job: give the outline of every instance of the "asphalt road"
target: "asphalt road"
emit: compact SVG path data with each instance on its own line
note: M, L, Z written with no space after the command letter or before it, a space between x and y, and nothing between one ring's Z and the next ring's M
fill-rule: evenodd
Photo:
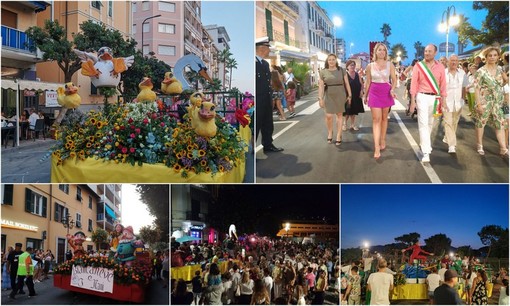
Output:
M1 151L1 183L50 183L51 179L51 163L49 158L45 158L53 145L57 142L48 138L45 140L40 139L35 141L29 140L20 141L20 147L13 147L9 146L6 148L2 146ZM246 154L246 171L244 183L254 183L254 153L251 144L248 152ZM101 181L96 182L101 184Z
M14 300L9 298L10 290L2 291L1 300L1 305L123 305L129 303L106 298L66 290L53 286L53 277L51 274L48 280L39 283L35 283L34 286L37 296L28 298L28 290L25 285L24 290L27 294L21 295L18 294ZM153 280L147 288L145 300L143 304L154 305L169 305L169 287L163 288L163 283L160 279L159 281Z
M468 114L467 105L463 111L457 133L457 154L448 154L448 145L442 142L444 131L442 124L437 119L432 134L432 147L431 162L427 164L420 163L421 152L419 148L419 138L416 118L406 117L405 110L407 103L403 98L404 88L400 86L397 90L399 102L391 110L387 136L387 148L382 153L382 157L377 161L373 159L372 120L369 108L365 106L365 113L358 116L359 131L344 130L342 145L338 146L326 142L327 135L323 110L318 107L317 90L297 101L296 106L297 116L286 121L279 121L275 117L274 145L285 148L284 152L264 154L258 138L256 150L256 183L447 183L509 183L508 160L499 156L499 147L492 128L486 126L484 140L485 156L480 156L475 149L476 145L474 125Z

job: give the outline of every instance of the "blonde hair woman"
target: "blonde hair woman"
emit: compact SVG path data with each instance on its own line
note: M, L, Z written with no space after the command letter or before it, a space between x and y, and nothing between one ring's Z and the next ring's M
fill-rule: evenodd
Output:
M389 109L394 103L395 94L394 90L397 84L397 80L394 65L388 61L388 50L385 44L381 43L377 43L374 48L372 62L367 66L366 71L365 94L365 102L371 109L373 125L374 154L374 158L378 159L381 154L380 152L386 148L386 135L388 123L388 115Z

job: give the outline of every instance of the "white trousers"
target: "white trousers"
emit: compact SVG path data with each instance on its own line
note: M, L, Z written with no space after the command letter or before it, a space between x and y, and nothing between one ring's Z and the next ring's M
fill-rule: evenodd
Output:
M431 134L434 122L433 112L434 110L434 104L436 97L433 95L429 95L418 93L416 96L416 104L418 115L418 125L420 140L420 146L423 154L430 154L432 150L431 143Z

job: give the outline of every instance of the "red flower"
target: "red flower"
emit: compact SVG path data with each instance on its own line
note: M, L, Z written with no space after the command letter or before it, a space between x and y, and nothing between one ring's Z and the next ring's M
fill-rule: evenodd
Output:
M162 121L160 124L161 127L164 127L165 125L164 121L163 123Z
M135 138L137 136L133 133L131 134L130 135L131 138Z
M130 148L130 153L135 153L135 148Z
M125 154L127 154L128 150L126 147L123 147L122 149L122 153Z
M149 120L146 118L144 118L143 122L144 124L148 124Z
M135 131L138 135L139 134L141 133L141 129L140 128L136 128Z
M152 116L153 119L156 119L157 117L157 113L153 113Z
M134 120L131 118L129 118L128 123L131 124Z

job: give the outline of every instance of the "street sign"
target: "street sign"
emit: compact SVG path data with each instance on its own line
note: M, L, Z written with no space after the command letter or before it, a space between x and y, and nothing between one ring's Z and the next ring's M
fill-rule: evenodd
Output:
M446 42L439 44L439 52L446 52ZM448 43L448 52L454 52L455 50L455 45L452 43Z

